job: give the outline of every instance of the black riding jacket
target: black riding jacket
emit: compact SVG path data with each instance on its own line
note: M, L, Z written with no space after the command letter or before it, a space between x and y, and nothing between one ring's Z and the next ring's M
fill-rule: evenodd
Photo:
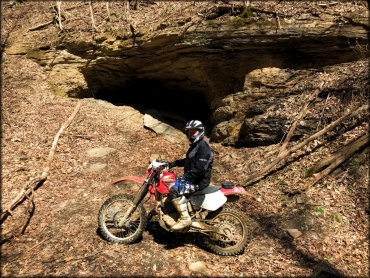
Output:
M186 158L179 160L173 161L172 166L184 167L184 176L186 180L190 183L198 185L200 190L206 187L210 184L211 175L214 153L212 149L205 140L201 140L197 142L192 144L186 154Z

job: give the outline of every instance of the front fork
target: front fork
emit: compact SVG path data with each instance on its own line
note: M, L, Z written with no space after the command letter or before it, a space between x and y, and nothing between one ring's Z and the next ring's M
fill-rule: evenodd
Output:
M127 220L136 209L137 207L142 201L145 197L148 191L149 186L150 182L149 184L150 179L146 179L148 180L145 180L141 188L136 197L133 201L131 205L123 216L118 223L118 227L123 227L123 226Z

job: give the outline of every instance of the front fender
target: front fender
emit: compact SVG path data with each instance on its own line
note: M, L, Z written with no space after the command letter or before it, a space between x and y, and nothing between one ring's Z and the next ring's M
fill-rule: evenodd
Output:
M122 181L129 180L133 181L139 184L143 184L145 180L144 178L136 176L124 176L126 177L122 177L116 180L111 182L111 184L115 184Z

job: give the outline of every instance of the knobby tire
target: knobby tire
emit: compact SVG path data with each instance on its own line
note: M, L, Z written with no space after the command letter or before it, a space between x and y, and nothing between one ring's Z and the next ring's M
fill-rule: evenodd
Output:
M146 227L147 223L147 217L146 212L142 204L138 205L134 213L138 218L131 221L130 219L128 226L130 227L125 227L119 228L114 226L114 216L120 213L124 214L124 210L109 211L114 205L119 203L126 204L124 203L131 204L135 197L125 194L119 194L121 195L116 195L106 200L100 209L98 219L98 224L99 230L102 236L107 240L111 242L123 244L129 244L137 242L141 237ZM110 228L119 230L116 234L112 233L109 229ZM132 233L126 235L127 230Z
M250 228L246 217L239 211L229 207L223 207L222 209L212 212L208 213L207 219L213 222L217 219L227 215L237 221L241 228L242 232L242 237L235 245L226 247L222 245L226 244L222 239L216 240L212 240L211 237L206 237L205 243L206 247L216 254L223 256L231 256L241 254L244 250L245 247L248 243L251 237L250 232ZM230 222L224 221L224 224L228 225L233 228L233 226Z

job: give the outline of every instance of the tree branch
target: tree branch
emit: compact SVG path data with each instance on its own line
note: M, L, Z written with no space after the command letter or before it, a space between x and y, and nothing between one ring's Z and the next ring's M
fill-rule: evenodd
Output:
M54 140L47 159L43 170L40 176L33 179L27 184L25 185L19 193L16 198L14 198L6 210L2 213L0 221L2 224L10 214L11 215L14 208L20 203L30 194L36 189L43 184L46 179L50 169L50 165L53 159L58 140L63 131L69 126L75 117L79 110L82 102L78 102L72 114L62 126L56 135L55 134Z

